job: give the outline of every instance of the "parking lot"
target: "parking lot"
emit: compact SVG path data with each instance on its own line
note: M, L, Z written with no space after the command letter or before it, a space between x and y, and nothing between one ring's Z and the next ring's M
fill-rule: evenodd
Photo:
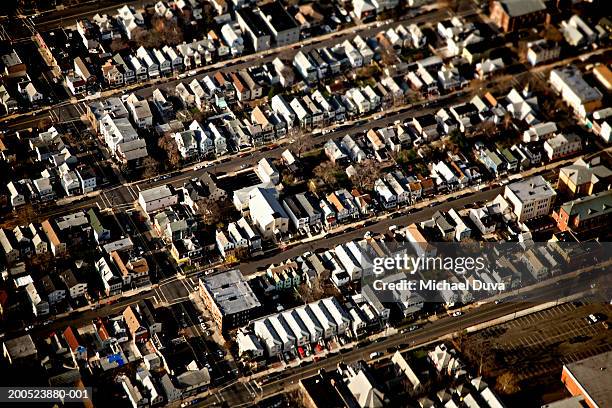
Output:
M604 352L612 350L612 330L606 329L607 323L603 320L595 323L587 321L586 317L594 313L600 314L610 322L612 315L612 306L594 297L588 297L578 302L566 303L501 324L471 335L461 341L460 347L465 357L482 370L484 376L497 377L509 370L513 373L523 393L540 395L555 388L563 388L560 379L562 365Z

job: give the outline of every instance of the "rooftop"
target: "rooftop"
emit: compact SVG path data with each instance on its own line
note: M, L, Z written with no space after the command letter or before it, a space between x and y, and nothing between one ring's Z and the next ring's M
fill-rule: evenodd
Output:
M522 16L528 14L540 11L547 9L545 5L541 0L501 0L500 2L502 6L509 16L514 17Z
M298 26L294 19L287 12L283 6L279 2L275 1L270 3L264 4L260 6L260 9L264 15L267 19L269 24L278 32L293 29L298 27Z
M612 406L612 376L606 374L606 370L612 369L612 351L600 354L572 363L565 365L564 368L582 388L585 395L593 401L598 407L607 407Z
M220 310L225 314L233 314L252 309L261 306L261 304L241 273L237 268L220 274L205 277L201 282L214 299Z
M556 193L552 187L543 177L538 175L525 180L515 182L506 186L506 189L511 191L522 201L529 201L536 198L554 197Z

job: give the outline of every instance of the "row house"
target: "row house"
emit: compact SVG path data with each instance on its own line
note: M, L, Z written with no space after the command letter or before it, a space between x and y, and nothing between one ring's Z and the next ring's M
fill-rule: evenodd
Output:
M321 226L322 218L318 203L315 197L309 192L296 194L295 196L285 198L282 204L292 222L295 229L299 231L307 231L314 227L316 228Z
M360 215L359 209L356 204L352 195L345 189L341 189L327 195L326 199L331 205L336 214L336 220L339 222L353 218L358 218Z

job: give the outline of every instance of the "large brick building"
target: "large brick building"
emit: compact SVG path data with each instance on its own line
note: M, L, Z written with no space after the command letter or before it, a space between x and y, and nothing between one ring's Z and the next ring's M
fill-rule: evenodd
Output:
M577 234L591 234L603 229L609 228L609 224L612 219L612 189L602 192L570 201L562 205L559 210L554 212L553 217L557 222L558 228L562 231L571 231Z
M527 27L532 27L545 22L547 17L547 12L546 7L542 0L491 0L489 5L490 11L490 18L505 32L512 32Z
M563 366L561 380L572 395L577 396L582 396L588 407L593 408L612 407L612 376L608 374L612 367L612 351L600 354L581 360Z

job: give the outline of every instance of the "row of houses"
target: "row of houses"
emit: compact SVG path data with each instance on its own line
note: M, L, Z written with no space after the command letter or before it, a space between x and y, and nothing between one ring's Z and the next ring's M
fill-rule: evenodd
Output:
M311 345L340 336L349 335L351 319L349 315L335 298L329 297L306 305L281 312L252 321L249 326L238 331L237 340L240 356L247 356L251 359L256 359L265 355L270 358L285 352L297 354L297 349Z

